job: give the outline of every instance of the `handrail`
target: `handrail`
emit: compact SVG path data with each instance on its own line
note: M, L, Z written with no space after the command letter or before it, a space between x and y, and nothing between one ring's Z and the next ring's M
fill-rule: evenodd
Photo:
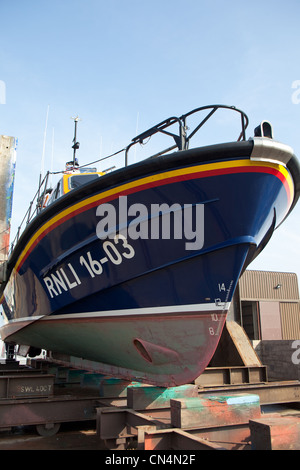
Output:
M208 106L199 107L179 117L170 117L133 138L128 146L112 154L85 165L79 166L78 169L110 158L120 153L125 152L125 167L128 167L128 153L132 146L138 143L142 144L144 140L158 133L162 133L174 138L175 144L157 153L150 158L158 157L177 148L178 151L187 150L191 139L211 117L218 109L227 109L239 113L241 117L241 125L242 129L237 140L246 140L246 129L249 123L249 119L245 113L234 106L220 105L206 105ZM15 245L18 241L20 237L21 228L26 220L26 227L38 213L42 210L42 206L48 187L49 174L54 174L63 173L63 171L53 172L48 171L42 180L40 176L40 181L38 189L33 199L30 203L29 207L17 230L17 233L10 247L9 254L12 252ZM207 110L209 112L188 136L187 118L196 113ZM177 123L179 127L178 134L167 131L166 129ZM32 207L36 204L34 211L32 213Z
M154 156L159 156L177 147L178 151L189 149L189 143L191 139L212 116L218 109L227 109L239 113L241 117L241 131L238 137L237 141L246 140L246 133L245 131L249 123L249 120L246 114L241 110L234 106L220 105L206 105L208 106L199 107L185 114L178 118L174 117L165 120L139 135L133 138L131 142L127 147L125 151L125 166L128 166L128 153L131 147L139 143L143 143L143 139L150 137L155 134L160 132L171 136L175 141L175 145L164 150ZM202 120L188 136L187 134L187 118L194 114L206 110L210 111ZM172 126L177 121L179 125L179 131L178 135L165 131L167 127Z
M41 181L40 177L40 182L37 190L33 198L30 203L28 208L17 230L16 236L10 246L9 254L13 251L15 244L19 241L21 229L26 220L26 227L30 223L35 216L42 210L42 204L44 200L45 195L48 188L47 186L50 173L49 170ZM32 207L36 204L34 211L32 213Z
M212 110L195 129L188 138L190 139L214 113L215 112L219 109L226 109L234 111L240 114L241 116L241 122L242 130L237 140L238 141L242 140L246 140L246 136L245 131L248 126L249 122L248 116L241 110L235 107L236 106L218 105L207 105L209 106L205 106L197 108L181 116L180 120L181 119L185 122L186 118L191 115L196 113L197 112L212 108Z

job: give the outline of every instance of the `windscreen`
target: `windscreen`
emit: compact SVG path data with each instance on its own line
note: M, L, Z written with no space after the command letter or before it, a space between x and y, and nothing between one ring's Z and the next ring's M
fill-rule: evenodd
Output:
M98 178L100 176L97 174L77 174L69 178L68 185L69 183L69 189L73 189L77 188L82 185L86 184Z

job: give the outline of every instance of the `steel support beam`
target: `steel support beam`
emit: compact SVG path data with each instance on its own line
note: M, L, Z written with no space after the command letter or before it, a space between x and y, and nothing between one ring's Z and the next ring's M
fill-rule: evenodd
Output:
M255 394L259 396L261 405L280 404L298 402L300 401L300 382L297 380L294 381L272 382L257 384L252 384L237 386L239 385L224 387L214 387L199 389L199 396L209 396L213 394L217 396L228 393L232 394L247 393Z

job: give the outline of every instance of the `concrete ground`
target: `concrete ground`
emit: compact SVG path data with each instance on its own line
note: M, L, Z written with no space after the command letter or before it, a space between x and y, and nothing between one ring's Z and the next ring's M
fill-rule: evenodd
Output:
M68 423L62 424L58 433L50 437L43 437L38 435L34 426L15 428L10 431L0 431L0 451L5 450L89 450L99 450L101 449L99 441L96 434L96 422L89 422L87 423Z

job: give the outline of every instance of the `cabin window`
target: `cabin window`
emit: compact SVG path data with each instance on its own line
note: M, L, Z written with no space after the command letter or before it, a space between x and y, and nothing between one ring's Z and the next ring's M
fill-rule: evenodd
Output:
M48 207L51 204L63 194L62 187L62 180L60 180L57 185L51 193L51 195L48 201Z
M58 199L63 194L62 189L62 181L59 181L59 182L55 191L55 199Z
M75 175L70 177L68 181L69 189L75 189L82 185L86 184L98 178L100 176L97 174L77 174Z

